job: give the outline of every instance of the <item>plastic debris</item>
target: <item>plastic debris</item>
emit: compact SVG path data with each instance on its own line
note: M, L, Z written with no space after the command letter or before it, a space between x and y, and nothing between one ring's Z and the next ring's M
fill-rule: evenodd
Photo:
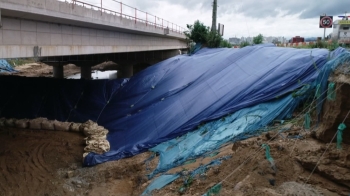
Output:
M347 126L343 123L342 123L338 126L337 137L337 149L342 149L342 136L343 132L346 127Z
M328 84L327 96L327 100L334 101L336 97L335 87L335 83L333 82L332 82Z
M311 120L310 113L308 112L306 113L304 118L305 118L304 124L304 128L306 129L310 129L311 125Z
M220 183L217 184L211 188L204 194L202 195L205 196L210 196L219 194L222 188L222 184Z
M271 156L270 151L270 147L266 144L262 144L262 148L265 148L265 153L266 159L270 162L272 170L273 169L276 173L277 171L277 169L275 165L274 160Z

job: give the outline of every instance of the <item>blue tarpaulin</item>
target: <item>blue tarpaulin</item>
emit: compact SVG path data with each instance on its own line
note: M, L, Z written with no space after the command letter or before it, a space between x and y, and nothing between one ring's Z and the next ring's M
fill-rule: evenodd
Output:
M270 45L259 45L236 49L202 49L192 56L180 55L161 62L142 71L129 79L86 81L88 80L65 80L40 78L0 77L0 83L5 93L0 97L0 117L26 118L45 117L62 121L68 121L83 122L90 119L105 127L110 131L107 137L112 149L102 155L91 153L85 158L84 165L90 166L105 162L135 155L161 143L183 135L197 127L200 123L207 122L249 107L253 107L259 104L284 98L291 92L315 81L330 56L335 58L346 51L340 48L331 54L326 49L303 49L281 48Z
M0 73L3 72L15 72L15 71L12 67L6 60L2 59L0 59Z

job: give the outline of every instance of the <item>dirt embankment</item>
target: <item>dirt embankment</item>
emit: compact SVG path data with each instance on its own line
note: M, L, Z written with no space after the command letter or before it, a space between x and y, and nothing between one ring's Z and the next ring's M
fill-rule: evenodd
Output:
M336 132L338 125L343 121L350 127L350 116L345 118L350 109L348 102L349 98L350 82L346 82L349 77L345 75L342 81L336 80L336 98L325 102L322 122L319 127L313 127L310 132L302 129L300 125L293 125L291 131L279 133L272 131L253 138L223 147L217 155L205 158L199 158L194 162L172 169L168 173L181 173L181 177L164 188L153 192L154 196L201 195L218 183L223 184L218 195L325 195L350 195L350 139L349 128L344 129L342 149L337 149L335 143L327 145ZM109 162L88 168L82 167L82 157L85 145L83 133L10 128L0 128L0 195L104 195L132 196L140 195L151 182L146 176L157 166L158 156L148 163L144 161L152 155L148 152L130 158ZM190 175L192 170L211 161L228 155L233 157L215 166L207 168L192 178ZM272 168L270 162L266 159L265 150L260 148L262 144L268 144L276 169Z
M316 168L315 172L310 176L312 170L327 147L325 143L319 142L310 132L295 140L297 129L289 133L283 133L270 142L271 136L276 132L271 132L267 134L236 143L233 147L229 145L221 149L219 154L205 159L199 158L194 162L173 169L167 173L175 173L179 172L183 175L176 181L160 190L154 191L152 195L201 195L217 183L222 182L222 187L219 195L287 195L285 193L290 193L296 195L346 195L350 193L349 175L350 161L350 146L344 143L341 151L336 149L335 144L331 145ZM140 195L152 180L148 180L146 175L155 168L158 161L157 157L148 164L144 162L152 154L148 152L133 157L117 161L112 161L89 168L82 167L82 157L84 145L84 137L81 133L39 130L20 130L12 128L1 129L0 146L0 195ZM183 184L190 175L190 171L210 161L228 155L233 156L221 164L207 169L193 178L190 184ZM271 154L277 169L273 170L270 163L266 159L264 150L259 147L264 143L268 143L271 149ZM295 194L295 190L303 191Z

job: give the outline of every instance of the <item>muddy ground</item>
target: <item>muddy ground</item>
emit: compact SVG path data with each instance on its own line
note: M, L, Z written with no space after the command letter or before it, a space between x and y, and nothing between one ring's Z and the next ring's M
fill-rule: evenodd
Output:
M180 172L182 176L174 182L160 190L154 191L152 195L201 195L221 181L222 185L219 195L289 195L281 193L289 188L295 192L295 186L300 186L305 189L303 194L289 194L293 195L346 195L350 193L349 175L348 171L350 165L349 154L350 146L344 144L342 150L337 150L334 143L329 148L324 155L314 174L309 178L311 172L320 157L327 147L327 145L313 138L311 132L298 139L286 139L295 136L295 130L281 135L270 141L271 137L275 132L269 133L243 141L228 145L220 149L220 153L212 157L200 158L195 162L172 169L167 173L176 173ZM82 167L82 157L84 145L83 140L84 136L78 133L54 131L23 130L12 128L2 128L0 132L0 195L135 195L140 195L152 180L148 180L146 176L155 168L158 161L157 157L148 165L144 161L152 155L149 151L134 157L102 164L89 168ZM198 167L211 161L228 155L233 157L223 161L221 165L210 167L204 172L194 177L190 184L184 184L185 180L190 178L189 172ZM259 147L266 142L271 148L271 155L274 160L277 169L273 170L270 163L265 159L265 151ZM300 183L293 186L289 185L288 188L280 188L287 182ZM310 187L304 184L309 177L308 183Z
M316 138L319 129L304 130L298 125L293 125L290 131L279 134L275 131L222 147L217 155L204 158L199 158L194 162L183 165L166 172L169 173L180 173L182 177L160 190L155 191L151 194L157 196L196 195L202 195L215 185L221 183L222 187L217 195L335 195L350 195L350 146L344 143L341 150L337 149L335 143L329 144ZM152 152L146 152L130 158L104 163L91 168L82 167L82 157L84 145L84 137L81 133L9 128L0 128L0 195L106 195L127 196L140 195L153 180L146 177L156 166L158 162L158 156L146 164L145 160L151 156ZM52 68L45 65L38 64L20 68L16 75L31 76L52 76ZM192 178L189 174L192 170L213 160L228 156L232 156L221 164L209 168ZM271 149L271 153L276 169L272 169L271 164L265 157L265 150L260 148L262 144L268 144ZM72 68L65 67L65 75L79 72L78 68L72 66ZM32 74L34 69L36 73Z

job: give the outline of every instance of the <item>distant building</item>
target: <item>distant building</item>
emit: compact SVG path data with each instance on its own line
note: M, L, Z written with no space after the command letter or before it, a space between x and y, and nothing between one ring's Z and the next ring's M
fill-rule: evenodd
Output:
M305 41L304 37L296 36L292 38L288 41L291 43L295 43L304 42Z
M237 38L229 38L229 40L230 44L235 45L239 45L241 43L241 39Z

